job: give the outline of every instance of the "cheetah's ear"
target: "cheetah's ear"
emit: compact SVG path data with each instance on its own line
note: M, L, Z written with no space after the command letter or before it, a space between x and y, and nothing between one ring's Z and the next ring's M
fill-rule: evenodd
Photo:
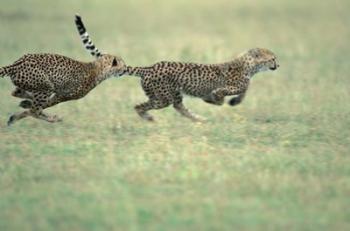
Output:
M112 66L117 66L118 64L117 60L115 59L117 58L114 58L112 64Z

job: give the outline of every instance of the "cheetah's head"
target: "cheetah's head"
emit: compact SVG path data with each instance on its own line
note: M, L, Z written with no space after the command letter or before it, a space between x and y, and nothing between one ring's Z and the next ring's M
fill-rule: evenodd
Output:
M276 70L279 66L278 62L277 64L277 59L274 53L267 49L263 48L254 48L249 50L240 56L247 64L253 74L258 72L270 70Z
M120 58L120 57L107 54L102 54L97 60L97 61L101 66L102 71L104 76L119 76L123 74L125 70L126 66L122 58Z

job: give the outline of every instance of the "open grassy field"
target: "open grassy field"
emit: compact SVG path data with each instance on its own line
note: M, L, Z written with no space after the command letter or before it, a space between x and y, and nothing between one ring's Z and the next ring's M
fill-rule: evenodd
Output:
M122 56L129 65L147 65L163 60L215 63L229 60L237 54L251 47L266 47L276 52L281 68L277 71L255 75L244 103L236 107L209 105L196 98L186 98L185 103L192 111L207 118L208 123L194 123L179 115L171 108L152 112L158 122L152 124L142 121L133 110L134 105L146 100L136 77L127 77L107 80L83 99L59 105L48 110L52 114L57 114L65 118L62 123L52 124L29 118L7 127L6 122L11 113L21 110L17 105L19 100L10 96L13 87L8 77L0 80L0 230L282 230L350 230L350 27L350 0L326 1L222 0L172 1L150 0L146 1L86 0L72 1L0 0L0 66L9 64L25 53L51 52L86 61L93 59L82 47L73 22L74 13L79 12L83 17L93 39L101 50Z

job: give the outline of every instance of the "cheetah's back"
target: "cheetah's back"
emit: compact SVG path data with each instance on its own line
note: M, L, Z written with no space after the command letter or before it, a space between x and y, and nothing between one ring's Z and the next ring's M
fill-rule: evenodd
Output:
M187 63L179 62L167 62L163 61L152 66L151 71L146 75L145 80L143 85L149 85L155 88L159 88L160 89L164 87L164 85L170 85L176 91L180 91L186 94L193 96L200 97L204 96L208 94L214 89L225 85L225 79L222 75L218 65L208 64Z
M81 78L84 78L88 73L87 64L76 61L64 56L53 54L27 54L22 57L13 64L9 75L13 83L19 88L30 91L43 91L47 90L54 91L58 91L62 90L67 91L67 87L71 87L76 88L81 82Z

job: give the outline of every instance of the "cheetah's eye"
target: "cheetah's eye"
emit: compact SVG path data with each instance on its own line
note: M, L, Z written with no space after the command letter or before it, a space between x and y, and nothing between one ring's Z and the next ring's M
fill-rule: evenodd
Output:
M115 59L117 58L114 58L112 64L112 66L117 66L118 64L117 60Z

